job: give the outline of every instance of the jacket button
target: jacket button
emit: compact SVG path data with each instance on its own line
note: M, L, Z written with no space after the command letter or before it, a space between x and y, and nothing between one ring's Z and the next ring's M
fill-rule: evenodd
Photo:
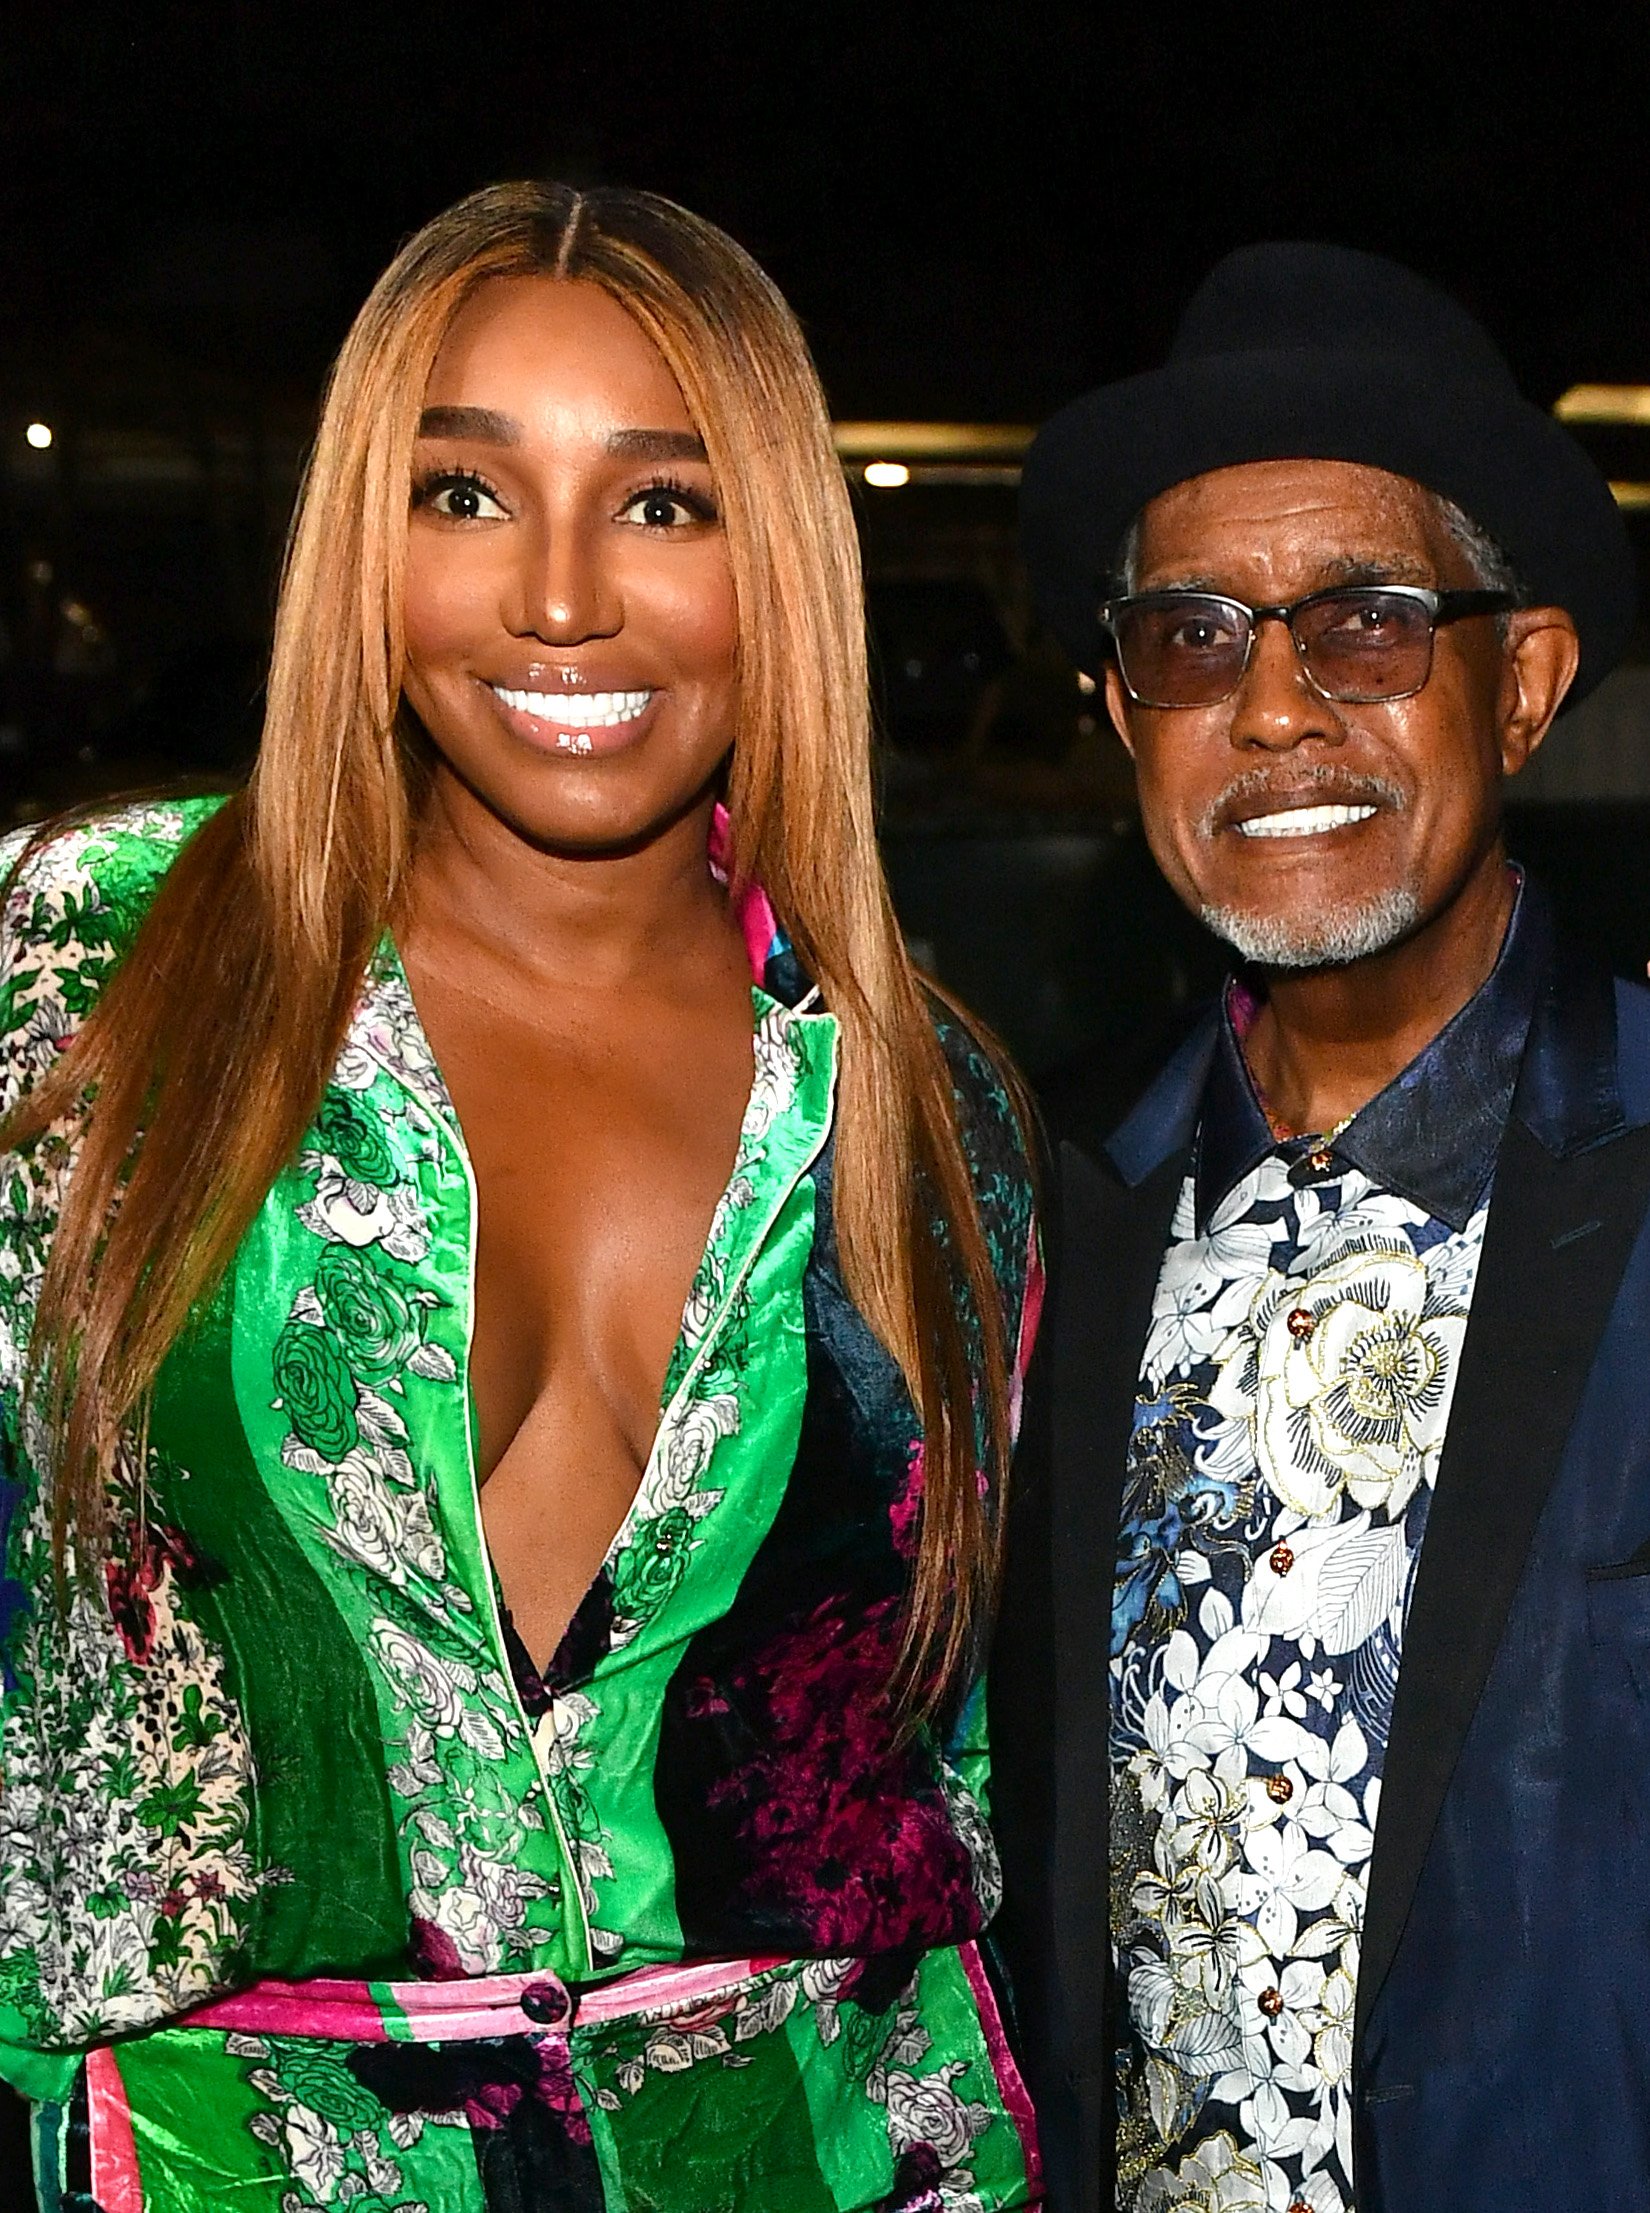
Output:
M1266 1786L1267 1794L1272 1801L1280 1805L1288 1803L1293 1795L1293 1783L1287 1775L1280 1773L1275 1773L1267 1779Z
M1316 1327L1316 1319L1310 1309L1298 1307L1289 1311L1286 1320L1286 1325L1289 1335L1298 1342L1303 1342L1311 1337Z
M1284 2009L1284 2001L1278 1988L1272 1987L1261 1992L1258 1999L1259 2008L1268 2019L1276 2019Z
M1294 1566L1295 1556L1289 1545L1281 1542L1274 1547L1269 1556L1269 1565L1274 1573L1280 1577L1286 1576Z
M546 2026L554 2026L566 2020L570 2010L570 2002L566 1991L557 1984L544 1982L530 1985L522 1993L519 2001L521 2010L530 2020Z

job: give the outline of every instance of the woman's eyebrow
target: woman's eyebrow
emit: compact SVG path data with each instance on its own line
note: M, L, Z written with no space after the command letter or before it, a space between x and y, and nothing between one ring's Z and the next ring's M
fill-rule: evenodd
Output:
M607 441L607 452L611 457L656 461L678 459L704 461L707 457L703 440L693 430L627 429L611 433Z
M521 441L521 426L514 418L496 410L470 406L437 406L424 409L419 420L418 436L430 438L471 438L495 444L514 445Z

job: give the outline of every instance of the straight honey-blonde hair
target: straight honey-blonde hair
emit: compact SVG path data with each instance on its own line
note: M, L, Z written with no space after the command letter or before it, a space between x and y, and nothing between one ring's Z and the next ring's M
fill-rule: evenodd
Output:
M927 1439L918 1554L900 1672L922 1706L953 1684L994 1595L998 1520L981 1493L979 1436L998 1482L1006 1475L1010 1394L1008 1328L980 1221L949 1067L892 911L875 843L862 586L855 525L819 382L796 319L756 263L716 227L652 194L508 183L472 194L412 237L372 291L337 358L295 518L280 596L261 749L249 785L208 820L173 863L126 957L73 1041L0 1129L8 1149L70 1122L81 1140L44 1276L34 1358L55 1445L54 1532L82 1569L108 1547L110 1479L123 1436L141 1432L148 1396L167 1351L218 1279L320 1103L376 943L399 915L422 795L424 751L403 704L403 576L414 443L429 373L456 311L488 279L529 275L593 283L618 301L660 350L704 439L724 519L738 612L738 718L727 778L733 889L758 881L842 1027L835 1205L844 1282L908 1381Z

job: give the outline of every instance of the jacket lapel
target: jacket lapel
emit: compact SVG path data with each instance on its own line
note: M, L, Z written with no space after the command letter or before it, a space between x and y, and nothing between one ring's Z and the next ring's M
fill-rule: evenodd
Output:
M1212 1023L1184 1048L1108 1148L1109 1160L1100 1166L1069 1144L1062 1148L1056 1320L1050 1364L1052 1495L1050 1532L1055 1633L1056 1791L1059 1802L1052 1881L1059 1986L1072 2074L1088 2115L1111 2110L1100 2098L1107 2069L1106 1980L1109 1958L1109 1633L1122 1488L1141 1358L1175 1201L1188 1167L1197 1106L1214 1033Z
M1570 974L1559 976L1554 996L1538 1014L1502 1149L1448 1431L1405 1633L1367 1901L1357 1998L1358 2042L1396 1953L1442 1804L1487 1677L1606 1322L1650 1198L1650 1128L1625 1128L1615 1081L1614 1009L1609 980Z

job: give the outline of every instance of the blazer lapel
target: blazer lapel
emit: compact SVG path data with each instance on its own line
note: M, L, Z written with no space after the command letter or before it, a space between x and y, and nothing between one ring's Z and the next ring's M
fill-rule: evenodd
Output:
M1060 1312L1051 1359L1053 1495L1051 1539L1055 1636L1056 1788L1059 1805L1052 1882L1059 1978L1074 2076L1093 2084L1107 2069L1105 1984L1109 1958L1109 1630L1122 1485L1141 1355L1175 1201L1190 1158L1184 1147L1159 1162L1133 1190L1070 1146L1063 1148Z
M1650 1201L1650 1127L1617 1132L1566 1158L1541 1141L1516 1110L1504 1139L1453 1405L1404 1640L1366 1908L1356 2007L1358 2041L1396 1953L1446 1791L1499 1645L1508 1612L1625 1267Z

